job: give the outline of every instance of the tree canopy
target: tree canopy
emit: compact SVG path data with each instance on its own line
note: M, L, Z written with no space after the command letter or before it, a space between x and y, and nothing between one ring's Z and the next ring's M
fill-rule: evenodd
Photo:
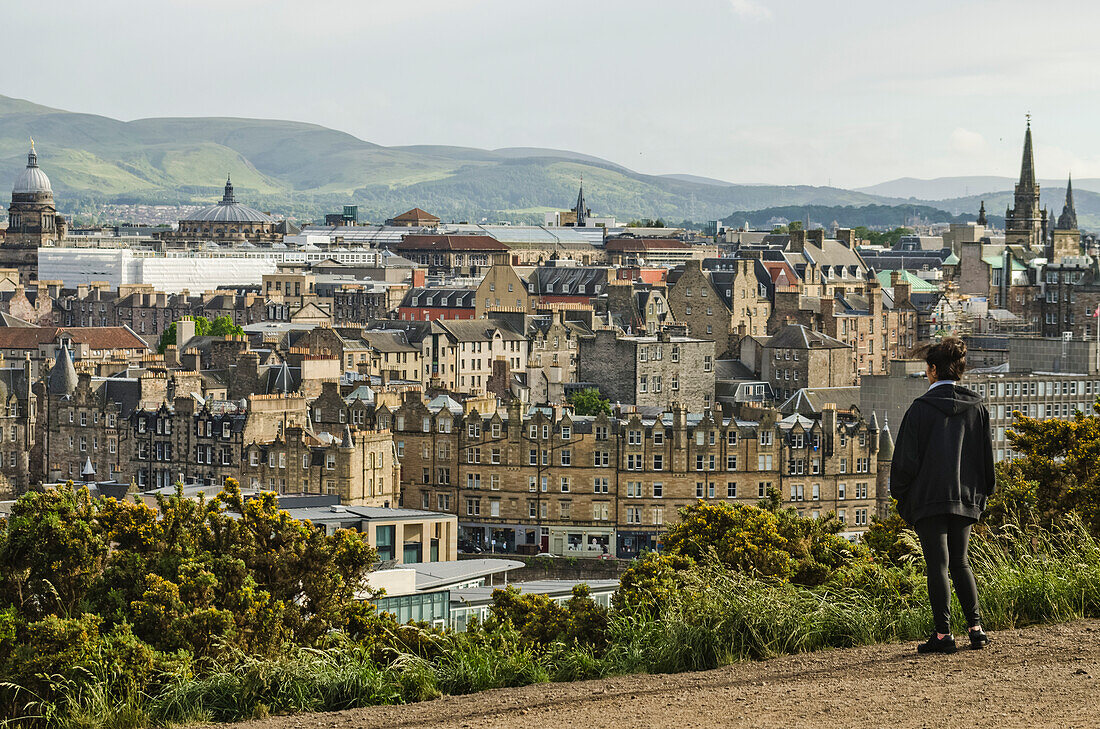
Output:
M195 336L213 336L244 335L243 328L233 322L229 316L222 315L212 321L202 316L194 317L195 327ZM163 354L169 345L177 345L177 325L174 321L163 333L158 344L158 353Z
M588 415L594 416L600 413L611 414L610 400L601 397L599 390L595 388L586 388L572 394L569 398L569 402L573 405L575 415L589 416Z

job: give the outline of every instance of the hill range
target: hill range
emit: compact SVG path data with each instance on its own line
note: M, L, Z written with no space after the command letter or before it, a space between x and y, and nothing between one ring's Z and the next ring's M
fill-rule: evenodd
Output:
M63 213L88 213L107 203L185 204L210 202L218 198L227 173L231 175L239 198L256 207L304 220L317 219L347 203L360 205L360 218L377 222L416 205L449 220L541 222L542 212L572 207L582 177L587 200L594 213L615 215L619 220L661 217L669 221L708 221L765 209L819 206L815 212L846 225L868 224L859 209L870 205L909 206L927 219L954 220L974 219L981 194L942 199L903 199L902 193L922 187L897 181L862 190L798 185L745 185L690 175L645 175L591 155L532 147L489 150L450 146L383 147L319 125L289 121L230 118L152 118L126 122L96 115L70 112L0 95L0 190L6 189L24 163L30 137L36 140L41 165L50 177ZM1081 224L1100 223L1100 196L1079 183L1075 191ZM1004 208L1010 196L1011 180L998 192L983 195L991 215ZM1042 201L1060 211L1062 190L1046 186Z

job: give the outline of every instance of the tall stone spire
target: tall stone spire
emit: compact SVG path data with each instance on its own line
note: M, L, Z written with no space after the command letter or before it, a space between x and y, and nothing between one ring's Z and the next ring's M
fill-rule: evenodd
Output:
M576 217L576 221L575 225L578 227L584 227L586 224L586 220L588 212L583 191L583 178L579 189L577 203L575 209Z
M1036 180L1035 172L1032 135L1029 116L1025 136L1020 179L1015 187L1014 204L1006 213L1005 232L1007 245L1019 245L1037 252L1042 251L1048 231L1040 207L1040 187Z
M1020 178L1017 190L1024 189L1034 189L1036 185L1034 166L1033 146L1030 125L1030 118L1028 118L1024 146L1022 161Z
M1078 227L1072 188L1072 179L1070 175L1067 181L1066 195L1063 210L1057 221L1056 230L1077 230Z
M235 202L234 189L229 174L227 174L227 180L225 185L222 203L225 204L231 204Z
M984 200L982 200L980 206L979 214L977 220L977 224L984 226L988 225L984 204Z

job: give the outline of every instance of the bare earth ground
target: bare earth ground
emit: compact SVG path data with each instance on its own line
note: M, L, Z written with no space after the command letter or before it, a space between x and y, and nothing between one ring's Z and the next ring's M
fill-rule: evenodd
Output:
M803 727L853 728L1028 727L1100 727L1100 621L1093 620L993 633L993 644L981 652L962 650L953 656L916 656L913 644L893 644L811 653L737 665L707 672L671 675L642 675L566 684L543 684L401 706L374 707L333 713L278 717L236 725L236 729L295 729L309 727L344 729L438 727L561 729L587 727L751 727L761 729Z

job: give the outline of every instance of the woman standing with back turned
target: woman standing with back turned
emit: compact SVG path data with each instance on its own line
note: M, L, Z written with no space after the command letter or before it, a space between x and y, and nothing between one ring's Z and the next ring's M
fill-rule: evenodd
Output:
M978 521L995 484L989 416L979 394L957 384L965 369L966 345L957 337L949 337L922 350L930 388L908 408L899 429L891 467L891 494L897 501L900 515L918 533L927 565L928 592L935 621L935 633L916 650L921 653L953 653L958 649L950 630L950 596L949 573L969 627L969 638L972 649L981 649L990 642L981 627L978 593L967 555L971 527Z

